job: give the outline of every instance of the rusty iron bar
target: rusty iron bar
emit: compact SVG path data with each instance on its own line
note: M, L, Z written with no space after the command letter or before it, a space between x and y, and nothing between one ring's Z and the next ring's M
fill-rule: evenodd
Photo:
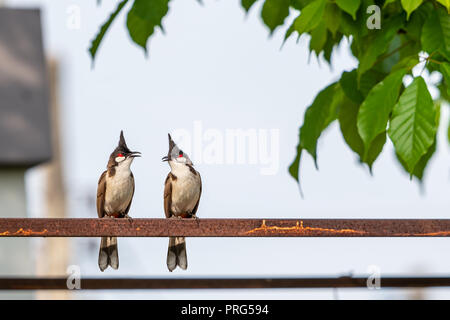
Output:
M86 290L128 290L133 289L137 290L156 289L259 289L292 288L362 288L367 287L367 278L363 277L333 277L329 278L177 278L173 279L161 278L82 278L80 281L80 288ZM67 290L67 278L0 278L0 290ZM380 282L381 288L393 288L446 287L450 287L450 278L446 277L381 277Z
M0 237L95 237L106 236L129 237L162 237L175 236L198 237L446 237L450 236L450 219L300 219L176 219L134 219L130 221L126 219L84 219L80 218L72 219L16 218L0 218Z

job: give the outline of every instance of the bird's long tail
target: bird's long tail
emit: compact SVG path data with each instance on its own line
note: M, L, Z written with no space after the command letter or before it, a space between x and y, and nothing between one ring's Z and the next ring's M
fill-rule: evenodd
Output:
M169 244L167 258L167 266L170 272L172 271L178 266L185 271L187 268L187 262L186 243L184 237L169 237Z
M113 269L118 269L119 265L118 251L117 242L117 237L102 237L100 246L99 257L98 261L99 267L102 272L110 265Z

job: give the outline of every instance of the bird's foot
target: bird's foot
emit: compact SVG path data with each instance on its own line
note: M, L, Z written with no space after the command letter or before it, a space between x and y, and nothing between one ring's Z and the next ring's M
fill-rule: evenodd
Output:
M192 220L193 218L194 222L195 220L198 226L199 224L199 219L194 213L191 217Z
M127 214L125 214L124 217L125 218L131 223L129 224L133 223L133 218Z

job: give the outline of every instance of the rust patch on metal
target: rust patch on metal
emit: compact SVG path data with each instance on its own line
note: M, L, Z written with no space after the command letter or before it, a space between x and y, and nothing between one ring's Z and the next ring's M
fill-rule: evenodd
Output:
M32 236L36 235L36 236L40 235L44 235L49 232L47 231L49 230L45 229L41 231L34 231L31 229L25 229L21 228L16 231L12 233L11 233L8 231L6 231L2 233L0 233L0 236Z
M245 232L245 234L261 233L265 234L276 233L286 233L305 234L317 232L320 232L336 234L352 234L361 235L368 233L365 231L350 229L337 229L314 227L304 227L302 220L296 222L295 226L288 227L272 226L266 226L266 220L263 221L261 226Z
M41 231L33 231L32 229L28 229L24 230L25 229L21 228L15 232L14 235L23 235L27 236L34 235L43 235L47 233L49 232L47 231L49 230L45 229Z
M417 233L397 233L392 236L403 237L441 237L441 236L445 237L450 236L450 231L439 231L435 232Z

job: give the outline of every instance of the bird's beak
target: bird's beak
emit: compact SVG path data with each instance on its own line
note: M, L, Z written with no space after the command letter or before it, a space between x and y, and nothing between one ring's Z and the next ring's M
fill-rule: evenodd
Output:
M164 156L162 159L162 161L169 161L169 160L168 156Z
M130 157L134 158L135 157L141 157L141 152L131 152L129 156Z

